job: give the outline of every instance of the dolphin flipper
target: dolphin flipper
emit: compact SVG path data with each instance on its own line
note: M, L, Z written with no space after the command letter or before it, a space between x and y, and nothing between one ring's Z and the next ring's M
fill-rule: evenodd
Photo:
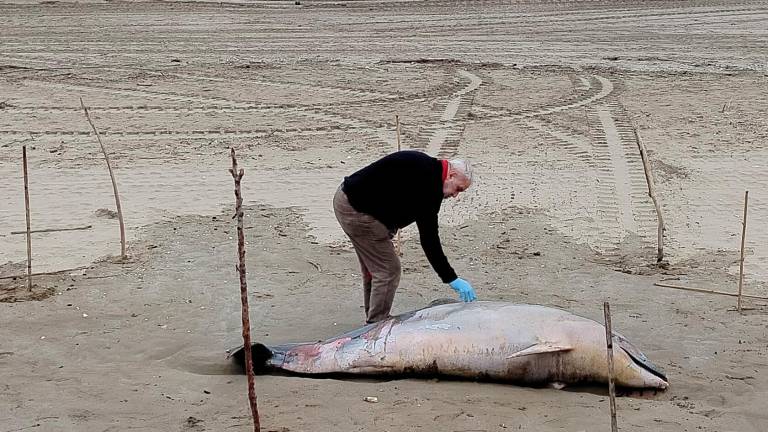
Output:
M522 350L512 354L506 357L507 359L521 357L531 355L546 353L560 352L565 351L569 351L573 349L573 347L553 342L541 342L530 346Z

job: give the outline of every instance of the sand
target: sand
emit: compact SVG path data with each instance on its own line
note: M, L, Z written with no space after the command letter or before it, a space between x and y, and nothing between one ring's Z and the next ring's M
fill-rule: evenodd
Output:
M245 378L226 361L226 350L240 344L240 315L229 147L235 147L245 174L247 262L254 339L269 343L322 339L359 326L364 320L355 255L333 216L330 199L343 176L396 149L395 114L400 115L403 146L444 158L465 157L473 161L478 179L469 191L444 203L440 221L444 248L458 274L473 283L481 299L544 304L602 321L602 301L611 301L614 329L628 337L669 374L671 388L665 393L632 393L618 399L620 429L651 431L765 431L768 301L748 300L743 315L734 311L735 299L655 287L655 281L733 292L737 289L744 191L750 190L744 286L749 295L768 296L768 144L768 1L636 1L620 3L593 1L421 1L183 2L0 2L0 301L0 430L250 430ZM537 389L501 384L435 380L317 379L262 375L255 380L264 431L580 431L609 430L608 401L603 388ZM403 278L393 312L405 312L454 293L437 278L422 254L415 226L404 230ZM60 272L36 277L32 296L14 276L26 271L26 250L25 225L20 146L28 148L32 229L89 228L32 234L33 272ZM78 103L82 96L111 154L127 223L129 259L122 262L112 186L100 150ZM663 267L655 265L657 224L632 125L646 147L667 226Z

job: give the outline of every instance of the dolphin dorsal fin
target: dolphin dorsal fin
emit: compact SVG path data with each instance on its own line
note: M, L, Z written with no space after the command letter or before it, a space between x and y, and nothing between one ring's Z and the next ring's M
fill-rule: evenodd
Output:
M552 342L542 341L510 355L506 357L507 359L520 357L537 354L557 352L564 351L569 351L573 349L573 347L561 344L556 342Z

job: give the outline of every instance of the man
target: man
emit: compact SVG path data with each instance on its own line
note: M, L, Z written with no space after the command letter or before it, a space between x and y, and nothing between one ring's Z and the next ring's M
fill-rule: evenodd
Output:
M443 199L456 196L471 186L472 172L469 163L463 160L439 160L421 152L413 151L401 151L389 155L346 177L334 196L334 209L338 222L353 244L360 263L363 279L366 322L371 323L388 319L401 273L401 265L391 240L397 230L416 222L422 247L428 260L443 282L449 284L466 303L477 299L471 284L456 275L443 252L438 232L438 214Z

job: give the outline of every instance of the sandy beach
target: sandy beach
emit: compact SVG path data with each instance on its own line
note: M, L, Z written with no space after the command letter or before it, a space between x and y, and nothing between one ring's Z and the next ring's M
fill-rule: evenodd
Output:
M735 312L736 298L662 288L656 282L730 292L738 290L744 195L749 190L743 285L746 294L768 297L768 1L499 1L385 1L89 2L0 0L0 432L23 431L252 431L244 376L226 359L226 350L241 344L234 199L228 149L235 148L242 169L252 338L267 343L314 341L359 327L364 320L357 258L333 214L332 196L344 176L397 149L395 115L400 118L402 146L442 158L467 157L475 166L476 182L467 192L443 204L440 217L442 244L454 269L475 286L479 299L555 306L603 322L603 302L610 301L615 328L669 374L669 391L626 393L616 401L622 431L768 431L768 300L745 299L743 313ZM556 389L438 379L315 379L281 376L256 377L263 431L610 431L607 390L593 387ZM420 247L416 227L404 229L403 275L393 311L400 314L455 293L433 272ZM79 104L82 98L110 154L125 216L129 259L119 261L120 241L112 187L101 150ZM27 146L32 230L53 230L32 234L33 268L36 287L28 294L25 283L27 247L21 148ZM637 137L645 148L665 222L664 262L657 266L657 213L650 197Z

